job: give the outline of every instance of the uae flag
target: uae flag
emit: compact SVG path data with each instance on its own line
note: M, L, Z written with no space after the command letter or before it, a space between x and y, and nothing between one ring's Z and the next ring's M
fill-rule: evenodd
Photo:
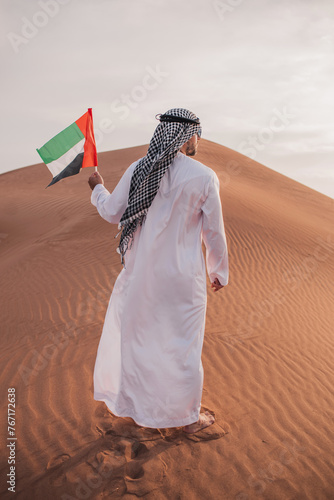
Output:
M52 173L53 178L48 187L62 179L79 173L81 168L97 166L97 154L93 126L92 110L90 107L87 112L72 124L50 140L37 151L46 165Z

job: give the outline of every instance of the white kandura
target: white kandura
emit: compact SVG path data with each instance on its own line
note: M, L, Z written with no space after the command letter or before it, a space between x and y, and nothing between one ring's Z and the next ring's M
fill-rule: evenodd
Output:
M199 418L203 385L203 368L201 358L203 344L207 298L205 262L202 250L202 237L206 247L207 270L212 283L217 277L221 285L228 284L228 256L219 190L219 181L214 171L197 161L179 152L162 178L158 192L153 201L144 223L135 233L132 247L126 254L125 264L116 281L110 299L98 349L94 372L94 399L105 403L115 416L132 417L137 424L144 427L161 428L184 426L196 422ZM111 194L102 184L98 184L92 192L91 201L103 218L111 223L118 224L126 208L131 177L137 162L135 162L127 170Z

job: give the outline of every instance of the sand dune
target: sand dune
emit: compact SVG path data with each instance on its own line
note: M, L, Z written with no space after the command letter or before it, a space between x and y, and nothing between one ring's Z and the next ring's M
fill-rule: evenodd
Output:
M215 170L219 177L230 259L230 284L219 294L208 291L209 298L203 360L205 377L202 405L216 414L216 424L195 435L185 435L181 429L144 429L111 415L104 404L93 401L92 377L96 353L106 309L113 283L121 268L114 238L118 228L103 221L90 203L90 190L87 183L91 168L46 190L51 175L43 163L0 175L1 373L4 398L1 413L2 445L0 498L13 498L13 493L6 491L9 470L7 441L7 388L16 389L16 498L29 499L117 498L178 499L304 499L318 500L334 498L333 430L334 342L333 330L334 236L333 227L334 201L227 148L202 139L198 159ZM100 171L111 191L129 164L146 153L147 146L99 154Z

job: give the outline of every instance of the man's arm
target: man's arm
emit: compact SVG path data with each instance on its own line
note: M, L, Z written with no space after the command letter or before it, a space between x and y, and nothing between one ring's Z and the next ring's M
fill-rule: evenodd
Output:
M211 283L211 286L215 292L227 285L228 281L228 257L227 246L219 190L219 183L218 178L215 173L209 184L208 191L208 195L202 207L203 214L202 233L204 243L206 247L206 258L207 268Z
M111 223L118 224L123 214L127 207L128 201L128 197L132 175L136 162L128 168L111 194L105 187L102 176L97 172L92 173L88 180L89 185L92 189L91 202L97 209L102 218Z

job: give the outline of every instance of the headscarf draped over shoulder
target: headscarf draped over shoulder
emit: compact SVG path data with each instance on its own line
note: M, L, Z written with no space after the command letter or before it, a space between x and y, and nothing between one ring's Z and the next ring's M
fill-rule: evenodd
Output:
M123 214L119 224L121 235L118 251L122 257L122 262L124 266L124 256L129 246L132 242L133 236L138 226L143 224L150 206L158 191L161 179L181 148L193 135L197 134L200 136L202 131L200 121L193 112L181 108L176 108L168 110L165 114L156 116L160 121L150 142L147 154L138 162L133 173L130 186L127 208Z

